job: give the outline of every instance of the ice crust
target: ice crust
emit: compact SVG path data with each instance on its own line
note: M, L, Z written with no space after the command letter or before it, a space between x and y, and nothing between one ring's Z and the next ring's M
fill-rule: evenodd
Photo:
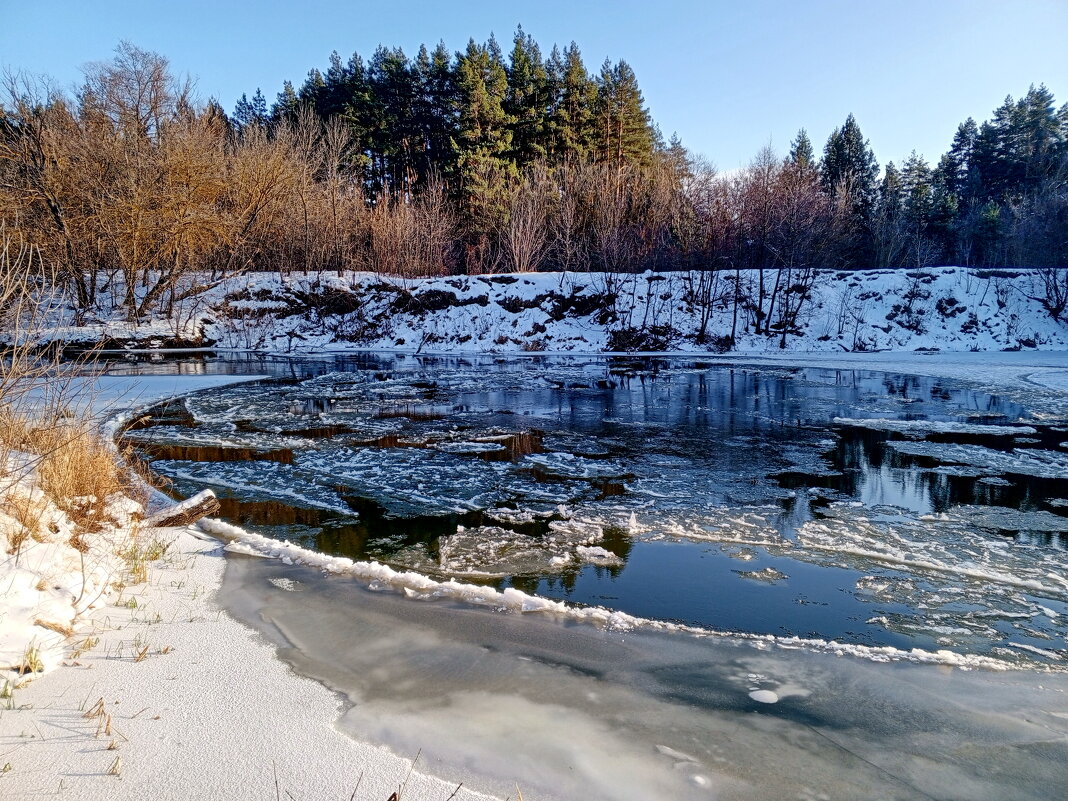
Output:
M1068 552L1015 546L1001 537L979 535L970 528L970 514L966 508L960 514L929 516L919 519L903 516L878 519L868 511L849 503L834 504L824 519L806 522L798 532L798 540L805 550L833 552L869 562L884 563L907 568L913 571L932 571L985 584L1003 585L1022 589L1051 598L1068 599ZM1056 517L1045 513L1033 513L1043 521Z
M622 560L615 554L596 544L603 540L603 530L599 525L577 521L552 521L548 533L536 537L496 526L482 526L469 529L459 525L455 534L441 537L438 544L438 558L436 564L423 556L420 548L403 551L390 559L396 564L404 564L425 572L463 577L504 577L518 575L539 575L578 568L583 564L622 566Z
M882 662L901 661L948 665L964 669L1013 670L1019 665L1009 660L948 650L930 651L919 649L904 650L888 646L868 646L809 638L722 632L666 621L643 618L597 606L577 606L532 595L512 587L503 590L461 582L453 579L441 581L413 571L399 571L381 563L357 561L342 557L334 557L306 549L289 542L268 538L218 520L203 520L199 525L206 532L227 542L226 549L232 553L277 559L286 564L298 564L318 568L329 574L347 576L367 583L372 587L389 588L413 598L446 599L490 607L503 612L545 614L561 619L587 623L615 631L626 631L638 628L695 635L733 638L757 648L803 649ZM1054 669L1050 666L1039 664L1038 669Z
M1068 477L1068 454L1049 450L1016 448L1009 452L996 450L979 445L904 441L893 441L887 444L895 450L905 454L930 458L942 463L971 466L992 475L1007 474L1030 476L1038 478L1061 479Z
M356 517L357 513L335 491L321 482L314 476L307 476L294 466L269 462L203 462L159 460L153 462L153 470L170 479L225 489L243 499L280 500L302 506L330 511L342 515Z
M868 418L864 419L837 417L831 421L837 425L849 426L901 433L911 436L922 437L930 433L1017 437L1036 434L1038 430L1030 426L1016 425L986 425L947 421L921 420L909 420L878 418Z

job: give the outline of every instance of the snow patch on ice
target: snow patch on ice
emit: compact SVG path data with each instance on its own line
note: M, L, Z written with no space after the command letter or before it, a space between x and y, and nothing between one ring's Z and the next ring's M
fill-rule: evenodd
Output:
M932 433L995 436L1019 436L1036 434L1038 430L1029 426L1015 426L985 425L946 421L889 419L883 418L852 418L834 417L832 423L839 425L900 433L912 436L921 436Z

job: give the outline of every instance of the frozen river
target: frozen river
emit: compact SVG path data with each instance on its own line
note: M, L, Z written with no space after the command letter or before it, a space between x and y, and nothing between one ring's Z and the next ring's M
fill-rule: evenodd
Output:
M214 389L155 409L124 437L180 495L210 486L223 498L223 517L233 524L318 552L417 572L451 591L415 593L273 560L232 559L223 597L230 609L273 639L296 669L323 681L348 699L342 728L424 758L439 770L504 795L518 782L527 798L1045 798L1068 779L1065 659L1068 654L1068 430L1063 421L951 381L850 369L714 366L687 359L424 357L384 355L292 360L208 360L208 371L269 373L271 381ZM509 614L464 602L463 585L618 611L656 626L597 627L563 615Z

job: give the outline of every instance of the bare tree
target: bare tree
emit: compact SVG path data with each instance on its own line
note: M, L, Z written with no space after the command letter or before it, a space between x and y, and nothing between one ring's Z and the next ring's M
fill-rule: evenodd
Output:
M548 218L550 258L555 267L568 271L587 271L590 267L586 214L583 200L582 178L584 170L569 163L555 170L556 187Z

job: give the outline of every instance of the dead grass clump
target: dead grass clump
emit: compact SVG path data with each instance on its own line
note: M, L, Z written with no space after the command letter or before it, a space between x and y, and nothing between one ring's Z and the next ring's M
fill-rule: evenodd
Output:
M86 364L65 364L58 349L41 347L43 331L50 316L49 299L54 280L33 248L11 233L0 220L0 512L14 519L22 529L8 534L9 545L16 553L27 537L48 537L41 524L50 501L69 516L79 532L97 532L106 521L108 500L120 491L128 494L135 484L86 416L70 412L86 383L79 378Z
M8 554L18 554L27 540L31 538L40 541L44 535L42 524L48 508L46 502L41 498L37 498L21 493L8 490L0 499L0 512L13 520L15 525L7 528Z
M40 655L40 650L35 644L31 643L26 649L22 658L21 662L15 670L18 675L34 674L44 672L45 667Z
M38 474L42 490L68 514L79 529L88 532L98 531L106 521L108 500L119 493L131 494L138 485L132 480L127 469L117 461L116 454L95 434L78 425L70 425L51 432L49 446L43 452Z
M35 483L44 495L71 518L79 534L98 532L108 520L108 500L120 492L128 496L138 492L140 485L98 434L94 432L88 423L61 419L34 421L0 411L0 451L17 451L30 457L25 467L36 471ZM12 492L2 500L5 509L33 535L41 516L40 502Z

